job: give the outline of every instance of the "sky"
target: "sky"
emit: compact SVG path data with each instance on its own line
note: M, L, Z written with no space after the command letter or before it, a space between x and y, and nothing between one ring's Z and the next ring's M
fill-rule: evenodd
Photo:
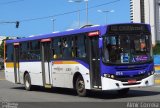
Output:
M78 24L79 20L78 19L78 12L73 13L59 16L54 16L56 15L79 10L84 9L83 11L80 11L80 22L81 26L85 25L86 23L86 3L84 0L80 3L70 2L67 1L69 0L0 0L0 36L9 36L26 37L34 35L46 34L51 33L54 31L63 31L70 29L75 29L79 27ZM130 9L129 5L130 0L88 0L88 22L89 24L98 25L105 25L106 23L106 14L98 12L97 10L107 10L109 11L114 10L114 12L107 12L107 20L107 24L119 23L123 23L130 22ZM15 27L16 23L13 23L17 21L20 21L19 29ZM53 24L53 20L50 19L55 19ZM54 24L54 29L53 31L53 26ZM106 4L107 5L102 5L102 4ZM43 19L38 19L38 18L42 18ZM32 20L32 19L36 19L37 20ZM5 23L5 22L9 22L10 23ZM95 8L90 8L93 7Z

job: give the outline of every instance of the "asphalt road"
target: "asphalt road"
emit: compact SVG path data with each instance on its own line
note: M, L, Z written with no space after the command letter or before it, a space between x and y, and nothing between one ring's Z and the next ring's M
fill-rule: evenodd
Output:
M35 108L35 106L39 106L36 108L46 108L50 106L49 105L52 107L53 106L52 104L64 105L65 108L66 108L66 105L68 102L73 104L67 104L73 106L74 106L75 103L77 103L81 105L85 105L84 102L86 103L91 102L93 107L97 108L96 105L98 105L97 102L105 102L103 103L110 102L107 104L113 104L115 105L116 103L121 104L118 102L125 102L125 106L126 102L160 102L160 89L160 85L152 86L154 87L141 88L137 88L131 89L129 93L127 95L123 96L119 96L116 91L109 91L103 92L93 91L86 97L81 97L77 96L74 90L69 89L57 88L49 89L45 89L41 87L37 87L32 91L25 91L23 85L19 85L11 83L5 80L4 79L2 75L0 74L1 75L0 80L0 103L3 102L10 102L23 103L23 107L21 106L20 108L24 108L25 105L26 107L27 108ZM45 103L50 101L50 105L49 103ZM47 104L47 107L46 106L45 104ZM30 103L31 101L32 103L32 104ZM159 103L159 105L160 107L160 103ZM1 108L1 104L0 106Z

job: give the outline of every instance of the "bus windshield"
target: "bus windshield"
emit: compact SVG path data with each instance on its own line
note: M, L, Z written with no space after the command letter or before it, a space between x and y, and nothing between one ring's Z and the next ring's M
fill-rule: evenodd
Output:
M150 35L107 35L103 37L103 60L105 63L118 64L127 64L142 63L150 61L152 59L151 56L151 50Z

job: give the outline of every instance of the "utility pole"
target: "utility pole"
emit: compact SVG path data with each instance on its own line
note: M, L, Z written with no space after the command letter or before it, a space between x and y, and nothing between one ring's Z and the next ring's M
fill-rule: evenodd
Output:
M50 20L53 22L53 33L54 31L54 27L55 23L54 25L56 19L54 18Z

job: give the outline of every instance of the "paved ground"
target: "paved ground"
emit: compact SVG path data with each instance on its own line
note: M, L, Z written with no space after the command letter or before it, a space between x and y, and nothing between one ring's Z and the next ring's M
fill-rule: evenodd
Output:
M0 98L3 99L13 102L121 102L140 101L155 101L159 102L160 100L160 86L151 87L145 88L141 88L131 89L131 90L128 95L124 96L119 96L115 91L101 92L90 92L90 95L87 97L81 97L77 96L74 90L57 88L53 89L45 89L37 87L34 91L25 91L23 85L16 85L11 83L7 81L0 81Z
M3 70L0 70L0 80L4 80L5 79L5 75L3 71L2 73Z
M160 85L157 85L153 87L143 88L137 88L131 89L131 91L125 96L119 96L115 91L99 92L90 92L90 95L86 97L81 97L77 96L74 90L58 88L50 89L44 89L40 87L36 87L34 91L25 91L23 85L19 85L11 83L5 80L4 79L4 74L2 78L2 73L0 73L1 77L0 78L0 103L3 102L25 102L23 105L29 108L35 108L35 106L39 106L37 108L45 107L45 103L42 104L41 102L78 102L102 102L114 102L113 104L116 102L160 102ZM63 105L68 103L62 103L64 104L59 103L58 105ZM39 102L37 103L26 103L26 102ZM90 106L97 107L95 106L99 104L94 105L94 104ZM85 104L81 103L79 104L83 105ZM53 103L56 104L58 103Z

